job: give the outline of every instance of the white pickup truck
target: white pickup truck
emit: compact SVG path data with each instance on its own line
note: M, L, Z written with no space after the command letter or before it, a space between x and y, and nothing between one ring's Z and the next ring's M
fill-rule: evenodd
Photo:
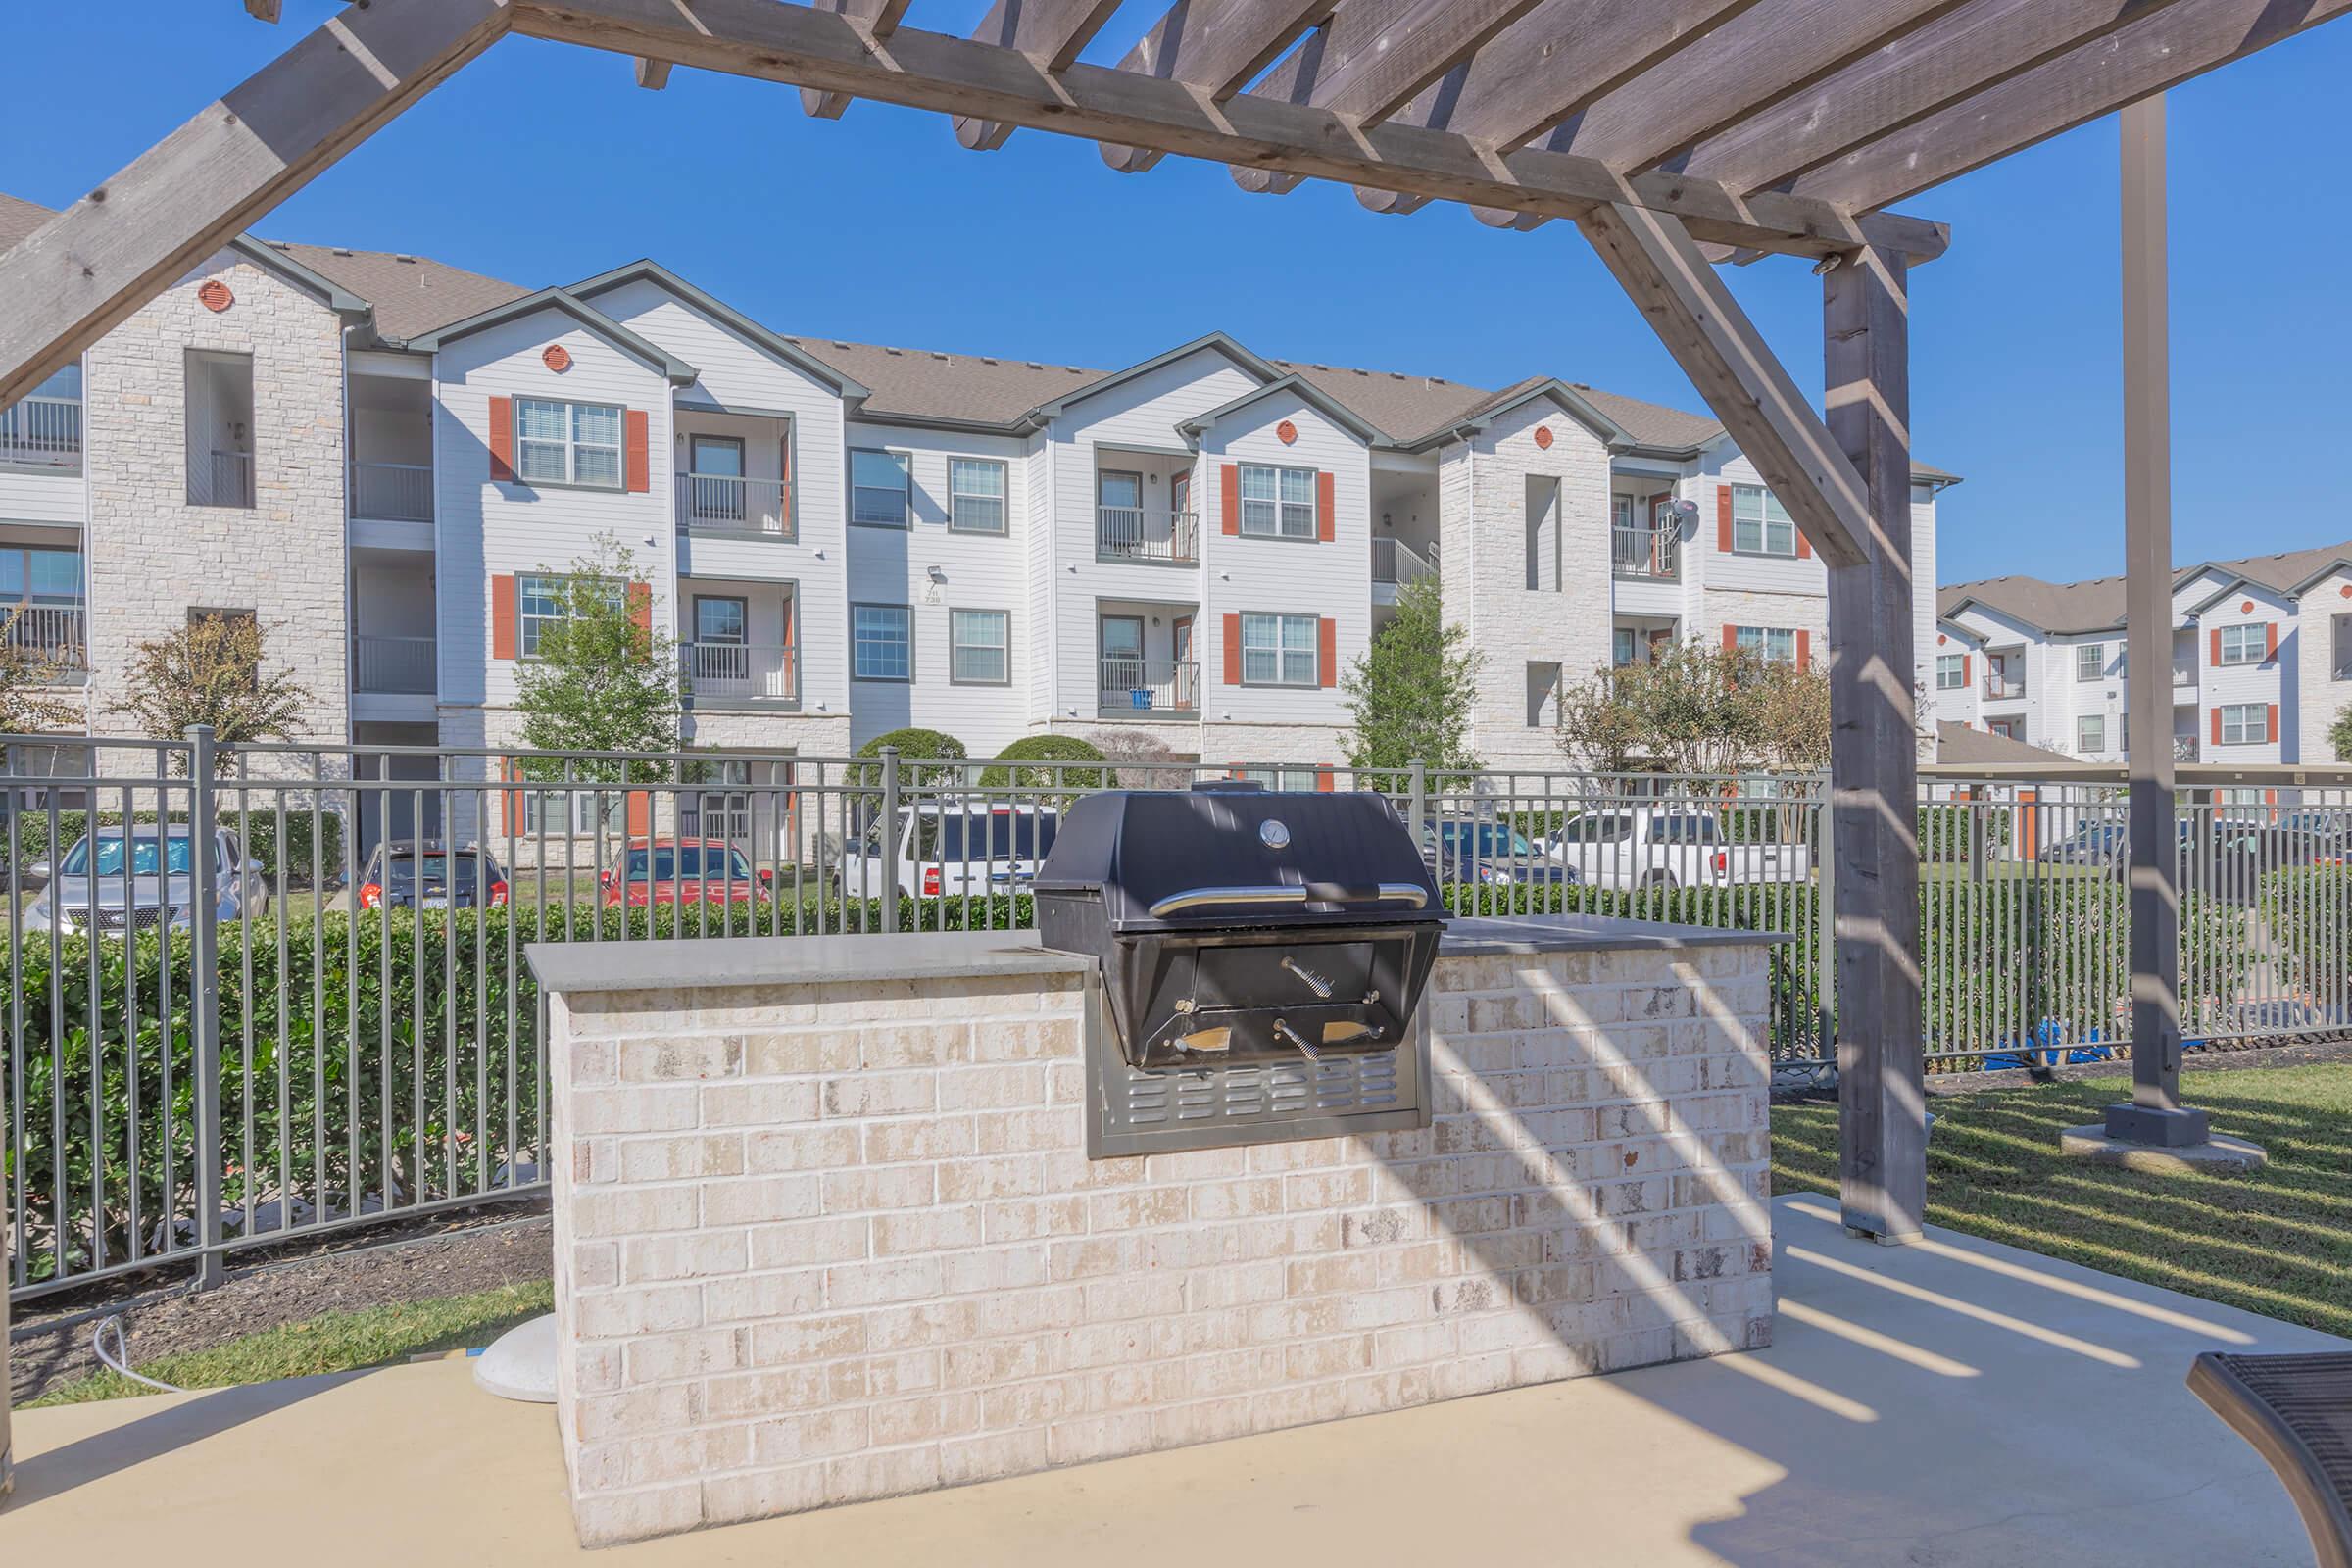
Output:
M1567 821L1557 836L1538 842L1540 851L1549 858L1577 871L1585 886L1614 889L1670 889L1805 881L1810 875L1809 847L1801 842L1733 843L1714 810L1662 806L1590 811Z

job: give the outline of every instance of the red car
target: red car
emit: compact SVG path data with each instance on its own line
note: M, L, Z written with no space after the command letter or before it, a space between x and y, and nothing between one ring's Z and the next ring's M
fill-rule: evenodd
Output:
M690 839L631 843L620 864L604 872L600 882L603 903L608 906L690 904L765 902L769 899L772 870L755 871L742 852L720 841Z

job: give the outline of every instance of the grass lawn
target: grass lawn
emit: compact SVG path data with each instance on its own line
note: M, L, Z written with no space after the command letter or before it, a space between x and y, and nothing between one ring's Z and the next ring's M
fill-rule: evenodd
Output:
M542 1281L462 1296L327 1314L241 1338L214 1348L133 1364L145 1375L185 1388L212 1388L369 1367L423 1353L485 1346L514 1325L552 1310L552 1284ZM134 1396L155 1392L111 1372L103 1372L53 1388L26 1404L26 1408Z
M2352 1065L2325 1064L2183 1075L2185 1099L2212 1111L2215 1130L2262 1144L2272 1160L2267 1170L2244 1176L2154 1175L2088 1165L2057 1154L2059 1130L2101 1120L2104 1106L2129 1094L2127 1077L1971 1093L1935 1100L1928 1171L1928 1219L1934 1223L2323 1331L2352 1336ZM1799 1103L1772 1109L1775 1191L1837 1192L1837 1116L1835 1104Z

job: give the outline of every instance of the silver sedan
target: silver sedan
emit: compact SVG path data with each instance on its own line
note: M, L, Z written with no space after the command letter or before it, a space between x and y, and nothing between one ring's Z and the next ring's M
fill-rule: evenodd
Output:
M25 930L119 937L129 930L187 929L193 916L197 840L188 826L169 824L104 827L75 841L56 863L32 866L35 874L47 874L47 885L24 911ZM211 835L219 919L231 920L267 912L270 892L264 871L245 852L235 833L224 829Z

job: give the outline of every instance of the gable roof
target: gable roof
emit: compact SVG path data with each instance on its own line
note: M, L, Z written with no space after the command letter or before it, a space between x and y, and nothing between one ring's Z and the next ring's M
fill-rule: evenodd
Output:
M531 293L409 340L408 347L431 353L450 343L544 309L554 309L572 318L580 325L662 372L675 385L688 385L700 376L694 366L615 321L562 288L548 288Z
M2122 629L2125 625L2125 578L2116 576L2058 584L2031 576L2015 575L1944 586L1938 590L1938 616L1949 617L1971 603L1980 604L2043 632L2056 635ZM2267 556L2198 563L2176 568L2173 579L2176 590L2208 570L2224 578L2224 586L2198 605L2199 610L2240 582L2290 596L2326 576L2338 562L2352 560L2352 540L2342 543Z
M2078 759L1951 720L1936 722L1937 762L1950 764L1994 766L2016 763L2076 762Z
M636 280L652 281L697 310L834 388L844 397L857 398L869 396L869 389L803 349L796 341L782 337L650 259L642 259L574 285L568 292L582 301Z
M1188 433L1202 432L1226 416L1280 392L1293 392L1358 437L1368 445L1385 446L1390 444L1382 433L1313 384L1295 374L1279 377L1182 423L1179 428Z
M519 286L424 258L399 253L361 251L280 241L263 241L264 246L336 283L372 306L377 336L391 343L403 343L431 329L480 314L531 292Z

